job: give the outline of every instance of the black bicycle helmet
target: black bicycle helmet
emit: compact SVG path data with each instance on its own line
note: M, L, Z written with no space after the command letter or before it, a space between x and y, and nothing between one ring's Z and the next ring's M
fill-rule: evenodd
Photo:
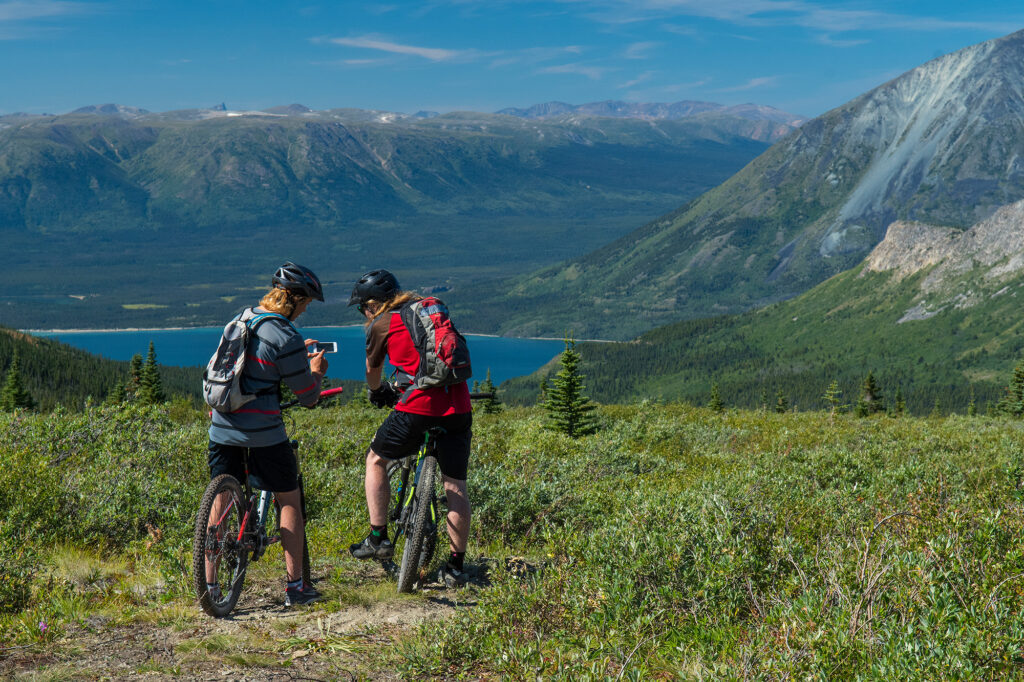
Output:
M399 293L400 287L396 277L388 271L383 269L371 271L365 274L355 283L348 304L350 306L365 303L370 300L387 301Z
M316 275L308 268L291 262L287 262L278 268L272 278L272 286L279 287L301 296L315 299L321 302L324 301L322 285Z

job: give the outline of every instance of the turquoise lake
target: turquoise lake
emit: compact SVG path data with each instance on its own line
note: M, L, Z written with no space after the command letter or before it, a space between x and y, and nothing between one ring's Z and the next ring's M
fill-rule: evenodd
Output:
M37 336L48 337L111 359L128 361L135 354L145 355L149 342L153 340L159 364L171 366L205 366L216 347L222 331L220 327L175 330L43 332L31 332ZM562 351L565 344L559 340L525 339L467 335L475 377L482 381L489 367L495 384L513 377L532 373ZM364 329L360 327L298 327L304 338L338 342L338 353L328 355L329 367L328 376L340 379L364 379L365 373Z

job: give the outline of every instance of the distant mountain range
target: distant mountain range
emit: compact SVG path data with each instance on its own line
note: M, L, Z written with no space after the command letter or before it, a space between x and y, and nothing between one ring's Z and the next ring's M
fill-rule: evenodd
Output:
M632 118L646 120L675 120L691 118L701 118L708 120L727 118L738 118L761 123L762 137L757 138L774 142L805 122L805 118L764 105L750 104L728 106L715 103L689 100L672 103L639 103L609 100L578 105L554 101L523 108L508 108L500 110L496 113L537 120L562 119L578 117Z
M251 290L281 258L288 257L335 270L344 280L385 263L404 274L404 281L441 290L530 270L592 249L724 180L766 149L756 122L741 118L664 120L584 117L570 121L537 121L496 114L461 113L411 116L364 110L313 111L296 104L263 112L237 111L225 107L158 113L112 104L86 107L62 116L0 115L0 236L14 259L16 287L0 297L0 323L27 328L82 326L176 326L214 322L235 307L237 289ZM191 282L188 296L174 290L181 281ZM310 312L331 323L334 312Z
M723 184L685 206L588 255L520 279L498 295L508 302L500 319L486 317L487 301L480 304L479 326L508 334L547 335L574 329L578 335L623 338L674 320L737 312L791 297L860 262L885 234L886 228L895 220L914 220L963 229L1024 195L1024 31L937 58L799 127ZM528 313L539 308L550 312L542 318ZM509 307L517 307L523 314L508 314Z

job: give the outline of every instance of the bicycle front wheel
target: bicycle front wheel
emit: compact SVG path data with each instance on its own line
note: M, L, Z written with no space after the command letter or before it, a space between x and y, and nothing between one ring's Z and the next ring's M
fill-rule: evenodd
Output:
M424 558L424 549L429 542L432 551L433 543L427 540L428 533L436 533L436 510L434 505L437 464L434 456L428 455L423 458L421 471L409 512L406 534L398 576L398 592L403 593L411 592L417 580L422 577L420 569L426 567L422 565Z
M249 551L240 540L242 525L245 518L246 504L240 483L230 474L222 474L211 481L204 494L197 515L193 543L193 579L200 605L205 612L214 617L224 617L232 611L240 596L249 559ZM210 590L207 584L216 584L218 589Z

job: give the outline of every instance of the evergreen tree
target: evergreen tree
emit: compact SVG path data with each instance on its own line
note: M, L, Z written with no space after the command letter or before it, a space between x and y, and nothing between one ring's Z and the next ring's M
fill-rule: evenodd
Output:
M565 341L566 346L561 356L559 372L552 378L551 384L546 391L546 398L543 404L548 413L550 429L563 433L573 438L593 433L596 429L592 412L596 408L583 393L583 378L579 366L582 357L575 349L575 341L568 337Z
M789 409L789 403L786 397L780 389L777 393L775 407L775 413L786 413Z
M1010 383L1006 388L1003 397L999 402L997 406L998 412L1011 416L1018 417L1024 415L1024 362L1020 362L1015 368Z
M898 417L904 415L906 409L906 405L904 397L902 393L902 388L898 385L893 406L893 415Z
M869 371L862 384L860 397L858 400L856 412L858 416L865 417L879 412L883 407L883 397L880 389L877 384L872 371Z
M971 384L969 394L969 401L967 409L967 416L973 417L977 415L977 410L975 398L975 394L973 385Z
M502 405L496 395L496 388L491 379L491 372L489 367L486 373L486 379L482 382L474 382L474 392L487 393L494 394L494 397L483 399L477 402L481 407L484 414L494 414L502 412Z
M546 403L548 394L548 385L547 378L542 378L539 384L539 393L538 404L542 406Z
M718 383L713 381L711 388L711 393L708 405L711 410L717 413L722 413L724 410L724 403L721 398Z
M123 380L119 380L108 393L104 401L104 405L120 405L128 400L126 387Z
M842 391L839 389L837 380L833 380L828 387L822 397L825 402L828 409L829 409L830 423L834 423L835 415L842 410L845 406L841 404L841 399Z
M929 417L934 418L939 418L943 416L942 408L940 398L936 397L931 414L930 412Z
M17 409L33 409L36 403L23 384L20 372L20 359L17 350L14 351L11 364L8 368L3 386L0 390L0 411L11 412Z
M143 363L141 354L136 354L131 357L129 368L129 382L126 388L126 394L127 400L132 400L136 399L141 388Z
M160 404L166 400L157 364L154 343L150 341L145 362L140 373L140 382L138 398L142 404L149 405Z
M764 387L762 387L760 398L760 408L762 412L767 412L769 407L769 401L767 389Z

